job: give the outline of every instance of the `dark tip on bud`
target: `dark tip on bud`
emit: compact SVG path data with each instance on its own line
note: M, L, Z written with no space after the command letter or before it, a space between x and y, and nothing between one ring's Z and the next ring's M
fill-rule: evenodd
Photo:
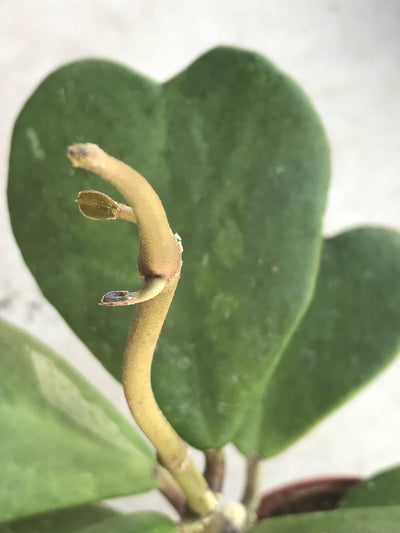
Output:
M110 306L115 305L119 305L123 304L129 300L129 291L119 290L113 290L115 291L110 291L103 296L100 305L108 305Z
M86 158L89 154L89 152L87 148L84 144L76 144L68 146L67 151L69 157L72 158Z
M81 167L98 173L99 169L102 168L103 160L106 155L98 146L92 143L79 143L68 146L67 150L67 154L72 163L76 167Z

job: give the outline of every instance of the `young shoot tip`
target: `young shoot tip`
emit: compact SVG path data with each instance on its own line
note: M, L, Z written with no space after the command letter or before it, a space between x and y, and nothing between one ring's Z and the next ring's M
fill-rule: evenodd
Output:
M100 147L92 143L77 143L67 147L67 155L74 167L81 167L90 170L97 171L102 168L104 164L103 161L105 153Z

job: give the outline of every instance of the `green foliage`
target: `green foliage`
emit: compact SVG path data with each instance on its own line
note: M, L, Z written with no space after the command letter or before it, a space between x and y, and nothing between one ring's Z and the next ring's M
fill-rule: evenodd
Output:
M391 506L400 505L400 465L377 474L364 481L358 483L348 491L339 503L339 507L344 508L366 507L373 506Z
M236 443L244 453L256 448L265 458L280 452L368 383L393 360L400 347L400 233L378 228L363 228L344 233L332 239L326 240L323 248L320 269L314 298L283 356L261 400L252 411L245 424L236 437Z
M25 105L16 122L12 141L8 195L13 229L25 259L45 295L109 371L120 379L123 349L133 312L130 308L106 309L96 304L109 289L134 288L140 284L136 267L138 240L136 227L126 222L89 221L80 216L74 200L80 189L100 189L115 198L115 191L92 174L71 167L65 156L65 147L73 142L94 142L144 175L161 197L172 227L182 236L185 249L182 279L157 348L152 379L159 405L179 434L196 448L219 448L233 439L242 452L257 450L265 459L286 448L375 377L394 357L400 346L400 234L376 227L354 230L324 241L316 286L321 244L321 225L329 176L329 152L323 128L307 97L294 82L258 54L229 48L218 48L206 54L162 86L116 63L100 60L86 60L64 66L45 79ZM91 533L177 533L177 526L160 513L119 514L104 507L85 504L110 497L146 491L155 486L155 458L127 421L61 359L33 338L0 322L0 472L0 533L70 532ZM400 520L400 468L396 468L355 486L342 501L340 510L268 519L252 529L256 533L394 533ZM94 213L91 199L83 210L98 218L108 217L109 201L98 195Z
M1 429L0 450L0 522L32 514L117 496L147 491L155 486L153 473L155 458L132 427L110 404L67 364L46 347L21 331L0 321L0 425Z
M292 515L266 520L258 524L252 531L252 533L394 533L398 530L398 526L400 522L400 506L396 507L391 507L359 509L350 509Z
M137 533L178 533L177 526L168 517L156 512L139 512L126 515L122 515L118 517L111 518L98 524L80 530L79 533Z
M3 524L0 524L0 533L116 533L177 533L177 526L164 515L154 512L141 512L123 515L103 506L88 505L80 507L56 511Z
M68 509L63 509L54 511L16 520L11 522L0 524L0 533L71 533L79 531L83 528L90 525L97 524L118 514L117 512L107 507L99 505L87 505Z
M92 60L66 65L46 79L28 101L15 124L10 161L9 198L12 226L24 257L44 293L91 350L114 375L120 378L121 356L133 310L129 309L103 309L96 305L101 295L109 290L136 286L137 229L126 223L89 221L80 216L73 201L79 189L100 187L108 194L114 195L114 191L83 171L71 169L65 155L65 145L80 141L95 142L142 173L159 193L174 229L181 234L185 249L182 279L157 348L152 382L161 408L181 436L197 447L219 447L231 440L247 411L262 391L281 352L311 298L319 257L321 224L329 175L329 156L325 134L316 113L301 89L260 55L239 50L221 47L209 52L172 80L160 85L112 62Z

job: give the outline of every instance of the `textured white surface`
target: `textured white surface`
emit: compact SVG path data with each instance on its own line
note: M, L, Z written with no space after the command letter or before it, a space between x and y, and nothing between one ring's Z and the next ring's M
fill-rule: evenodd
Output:
M45 301L21 258L11 232L5 198L8 150L13 122L25 100L45 75L62 63L87 56L107 57L127 64L158 80L168 79L202 52L218 44L232 44L261 51L299 81L314 102L327 128L333 154L333 177L325 228L327 235L351 226L369 223L388 225L400 229L400 34L399 30L400 4L399 0L307 0L299 1L237 0L84 0L0 0L0 315L34 334L66 357L119 408L126 413L120 387L102 368L74 336L54 309ZM268 487L301 476L330 472L367 473L400 461L400 363L399 359L378 379L356 398L286 452L268 462L265 468L264 485ZM227 500L237 496L243 473L243 466L237 453L229 446L228 453L231 470L228 480ZM167 508L156 494L124 499L119 502L123 508Z

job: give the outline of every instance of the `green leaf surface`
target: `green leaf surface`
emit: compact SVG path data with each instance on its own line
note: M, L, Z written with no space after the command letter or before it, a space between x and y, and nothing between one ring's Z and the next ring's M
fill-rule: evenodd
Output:
M64 507L83 504L102 499L147 491L155 486L153 471L156 460L134 429L110 404L67 364L46 347L26 334L0 321L0 425L1 429L0 450L0 521L7 520Z
M177 527L168 517L156 512L141 512L124 515L101 505L88 505L75 508L55 511L6 523L0 525L0 533L117 533L177 533Z
M258 54L229 48L218 48L206 54L173 79L160 85L120 65L100 60L88 60L66 65L49 76L29 99L16 122L12 142L8 195L13 229L25 259L43 291L82 340L118 379L121 375L122 352L133 312L132 308L106 309L96 305L103 293L113 289L132 289L140 284L136 267L138 248L137 228L125 222L89 221L80 216L74 201L80 189L99 189L119 200L115 192L95 175L72 168L65 155L65 147L72 142L87 141L98 143L106 151L132 165L148 179L163 200L173 230L182 236L185 250L181 281L157 348L153 379L157 399L167 417L185 440L198 447L218 447L230 440L249 407L261 393L283 347L309 302L318 266L321 222L329 176L329 152L323 128L307 97L293 81Z
M241 451L247 452L255 448L266 458L278 453L299 438L368 383L393 360L400 348L400 234L394 231L378 228L360 228L326 240L322 252L320 272L313 301L278 365L261 401L255 407L236 437L235 442Z
M400 466L386 470L358 483L351 488L340 501L339 507L344 508L348 508L374 506L389 506L400 505Z
M23 518L10 522L0 524L0 533L71 533L79 531L86 526L93 525L119 514L110 508L100 505L86 505L73 508L58 510L33 516Z
M177 525L166 516L157 512L142 512L139 512L112 518L85 528L79 531L79 533L178 533Z
M338 510L303 514L298 514L264 520L257 525L252 531L252 533L395 533L399 530L400 518L400 506L394 507L375 508Z

